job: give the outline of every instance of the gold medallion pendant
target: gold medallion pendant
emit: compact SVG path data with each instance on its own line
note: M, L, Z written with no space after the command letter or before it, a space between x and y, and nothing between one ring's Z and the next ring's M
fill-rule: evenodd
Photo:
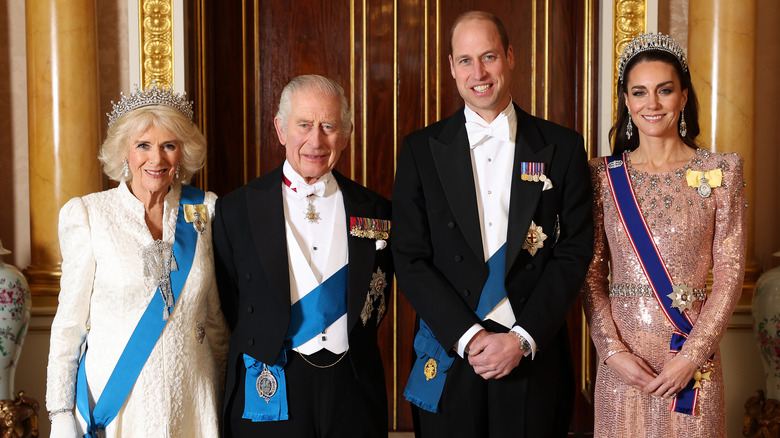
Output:
M429 358L424 367L424 373L426 380L430 380L436 377L437 371L437 363L435 359Z

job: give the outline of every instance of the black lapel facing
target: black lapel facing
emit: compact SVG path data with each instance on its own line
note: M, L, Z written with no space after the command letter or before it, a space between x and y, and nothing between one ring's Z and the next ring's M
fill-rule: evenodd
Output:
M443 135L439 139L431 138L429 142L435 166L449 205L469 245L479 261L484 258L479 219L476 191L474 185L474 178L469 144L465 126L465 119L462 108L457 114L452 116L443 131Z
M290 286L285 223L283 211L282 188L282 170L281 166L266 177L254 184L247 185L247 208L254 246L269 282L283 303L290 305Z
M542 192L543 182L525 181L521 180L521 162L545 163L545 172L549 171L555 148L553 144L547 145L534 123L533 118L519 108L515 106L517 117L517 132L512 176L510 205L508 221L507 240L506 272L509 272L510 267L514 264L521 250Z

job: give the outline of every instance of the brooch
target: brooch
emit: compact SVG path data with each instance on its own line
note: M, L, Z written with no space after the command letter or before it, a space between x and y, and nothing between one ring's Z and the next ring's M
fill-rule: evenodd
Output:
M350 217L350 235L357 237L366 238L385 240L389 238L389 234L392 224L391 220L385 220L361 217Z
M695 171L688 169L686 175L687 184L691 187L696 188L698 193L701 197L706 198L710 196L712 188L721 186L722 180L722 173L721 169L716 169L704 172L699 171Z
M198 204L194 205L190 204L184 204L183 207L186 223L192 223L195 230L199 233L204 233L208 215L206 206L203 204Z
M547 236L543 231L542 227L537 225L532 221L521 249L527 249L532 256L536 255L537 250L543 247L543 242L546 240Z
M696 299L692 289L684 283L678 285L674 285L671 293L666 296L672 299L672 307L678 309L680 313L681 313L690 308L693 303Z

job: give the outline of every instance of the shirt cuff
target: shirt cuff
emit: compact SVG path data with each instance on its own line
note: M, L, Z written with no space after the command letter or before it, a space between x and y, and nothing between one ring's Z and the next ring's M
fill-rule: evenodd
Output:
M528 332L518 325L512 327L511 331L515 332L523 336L530 343L531 347L531 351L527 351L524 353L524 357L531 355L532 361L537 350L536 344L532 336Z
M485 329L479 323L475 323L463 334L455 345L455 349L458 355L462 358L464 358L464 352L468 344L471 340L479 331Z

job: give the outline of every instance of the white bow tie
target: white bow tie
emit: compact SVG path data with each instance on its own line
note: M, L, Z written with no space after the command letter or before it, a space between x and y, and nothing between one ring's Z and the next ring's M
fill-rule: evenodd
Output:
M480 144L488 137L494 138L508 142L510 142L510 136L508 119L504 116L501 120L497 120L488 126L483 126L482 124L475 122L466 122L466 127L468 135L472 145L476 145Z
M304 198L313 195L321 197L325 195L326 185L325 181L317 181L316 183L309 185L310 184L300 183L292 188L300 197Z

